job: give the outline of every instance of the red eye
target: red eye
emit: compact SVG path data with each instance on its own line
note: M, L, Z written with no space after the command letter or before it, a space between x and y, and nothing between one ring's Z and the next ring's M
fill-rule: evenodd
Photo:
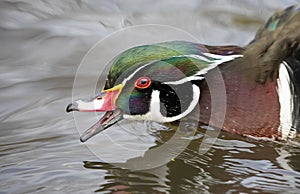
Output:
M151 84L151 79L148 77L141 77L137 79L135 83L135 87L140 89L144 89L148 88Z

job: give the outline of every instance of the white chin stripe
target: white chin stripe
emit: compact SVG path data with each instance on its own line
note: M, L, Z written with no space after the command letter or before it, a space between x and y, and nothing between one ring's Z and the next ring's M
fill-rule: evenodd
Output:
M293 90L293 86L291 85L290 76L288 72L288 67L286 62L284 62L280 65L279 72L279 76L277 80L277 92L279 97L280 109L280 125L278 130L281 132L282 138L282 139L293 138L296 136L296 130L290 130L292 129L293 117L293 109L294 105L292 92Z
M133 120L148 120L163 123L168 122L172 122L180 119L186 116L193 111L199 101L200 95L200 91L199 87L193 84L192 86L193 88L193 98L191 103L187 109L182 113L176 116L172 117L166 117L161 114L160 93L158 90L153 90L151 97L150 110L149 112L143 115L124 115L122 116L126 119Z

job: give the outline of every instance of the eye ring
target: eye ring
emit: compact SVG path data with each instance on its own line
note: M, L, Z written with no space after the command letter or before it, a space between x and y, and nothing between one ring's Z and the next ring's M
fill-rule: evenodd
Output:
M140 77L136 80L135 85L135 87L139 89L144 89L148 88L151 84L151 79L148 77Z

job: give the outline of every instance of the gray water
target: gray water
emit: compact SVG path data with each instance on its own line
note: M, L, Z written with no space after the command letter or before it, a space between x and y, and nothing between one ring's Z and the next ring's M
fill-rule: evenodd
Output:
M65 112L66 105L72 101L72 89L75 73L84 55L97 41L120 29L140 24L165 24L182 29L193 35L203 43L213 45L227 44L246 45L253 37L257 29L274 11L284 8L297 2L293 1L268 0L264 1L191 1L176 2L171 0L163 1L98 1L94 0L80 1L41 1L13 0L0 2L0 40L1 44L0 61L0 97L1 101L0 112L1 129L0 134L0 193L91 193L95 192L106 193L300 193L300 146L266 140L256 140L222 132L215 143L208 152L203 155L197 152L202 138L195 138L180 156L157 168L141 171L135 171L124 169L102 161L89 150L87 146L79 141L79 134L72 115ZM116 130L112 128L109 135L125 145L140 148L139 152L144 152L157 142L162 142L171 137L173 132L167 130L157 134L145 135L130 133L125 130ZM136 154L125 153L121 147L108 143L107 136L99 134L99 150L104 150L105 161L135 158ZM84 114L83 118L89 120L92 114ZM79 90L86 91L84 82Z

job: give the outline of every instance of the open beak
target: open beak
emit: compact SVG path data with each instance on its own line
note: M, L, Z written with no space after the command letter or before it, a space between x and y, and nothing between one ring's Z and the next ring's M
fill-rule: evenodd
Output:
M81 142L85 142L86 141L92 137L97 134L118 122L118 121L122 119L122 112L121 110L116 108L115 103L124 85L120 84L110 89L101 91L100 93L93 98L92 99L84 100L81 99L74 102L73 102L66 107L66 111L69 112L75 111L84 112L106 112L104 116L95 124L85 131L81 137L80 138Z

